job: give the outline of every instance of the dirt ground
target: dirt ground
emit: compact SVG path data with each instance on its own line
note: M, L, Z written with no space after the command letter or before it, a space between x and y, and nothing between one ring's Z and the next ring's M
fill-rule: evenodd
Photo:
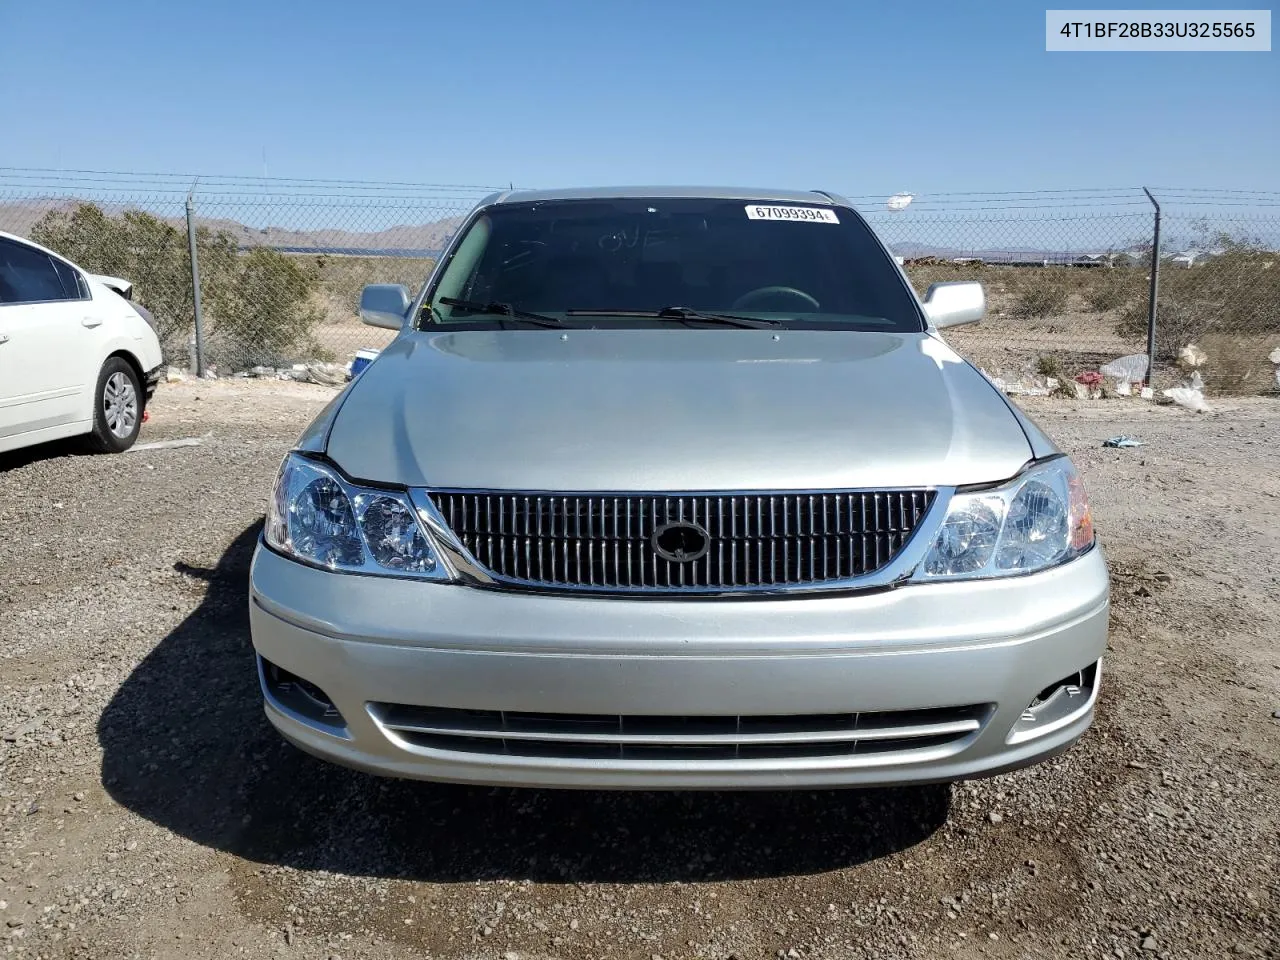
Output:
M202 445L108 457L81 456L64 446L0 456L0 953L17 957L348 958L877 958L1280 957L1280 438L1280 401L1224 399L1206 416L1132 400L1030 402L1029 409L1083 469L1114 574L1114 617L1097 724L1076 749L1042 766L980 782L882 791L721 794L555 793L382 781L315 762L279 740L262 716L247 627L246 570L278 459L333 391L290 382L218 381L162 386L142 441L199 436ZM1147 442L1138 449L1102 449L1102 439L1124 432Z
M343 363L348 363L359 349L381 350L395 338L396 331L376 328L366 325L357 316L332 318L315 326L311 332L315 341L322 349L325 355Z

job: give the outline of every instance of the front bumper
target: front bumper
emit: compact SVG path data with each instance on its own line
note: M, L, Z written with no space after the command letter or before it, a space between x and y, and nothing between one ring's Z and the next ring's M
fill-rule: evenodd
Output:
M151 399L165 373L165 365L163 362L144 373L144 390L147 400Z
M923 584L865 594L753 600L630 600L494 591L465 586L329 573L289 561L260 545L251 568L250 616L254 647L265 662L319 687L334 709L327 719L299 709L263 676L267 715L284 736L308 752L351 767L391 776L488 784L606 788L753 788L863 786L965 779L1025 766L1064 750L1082 735L1092 720L1099 673L1058 707L1050 722L1029 725L1023 713L1041 690L1100 661L1106 645L1109 578L1100 548L1063 567L1027 577L978 582ZM537 715L611 715L626 718L769 718L981 707L979 728L943 742L921 740L896 748L821 755L811 750L733 756L532 756L514 741L509 751L434 746L389 727L382 704Z

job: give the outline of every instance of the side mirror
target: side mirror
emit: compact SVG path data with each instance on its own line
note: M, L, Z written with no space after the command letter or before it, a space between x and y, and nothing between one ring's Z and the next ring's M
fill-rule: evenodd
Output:
M364 287L361 294L359 309L359 314L362 321L370 326L399 330L404 326L407 312L411 304L411 298L407 287L399 284L371 284Z
M984 316L986 304L983 284L975 281L934 283L928 288L923 304L926 315L934 327L941 328L977 322Z

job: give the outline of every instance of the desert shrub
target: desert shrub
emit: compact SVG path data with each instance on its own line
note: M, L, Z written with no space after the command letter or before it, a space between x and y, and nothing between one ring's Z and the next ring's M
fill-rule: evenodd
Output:
M1064 312L1067 306L1068 294L1067 289L1060 283L1048 280L1043 280L1021 290L1015 297L1010 311L1013 316L1022 319L1040 319Z
M1141 271L1123 268L1092 270L1095 275L1082 291L1085 304L1090 311L1100 314L1124 308L1141 295L1145 276Z
M1162 292L1158 306L1158 318L1156 330L1155 354L1157 361L1176 362L1178 350L1189 343L1198 342L1207 329L1202 316L1182 302L1166 297ZM1138 300L1133 302L1121 312L1115 328L1117 335L1134 344L1146 344L1150 309L1146 300Z
M314 302L319 274L313 262L259 246L242 252L232 233L199 228L196 237L208 358L225 369L275 362L305 354L313 357L310 330L322 315ZM32 227L31 238L65 256L91 272L124 277L134 283L136 300L153 314L167 358L186 357L186 342L195 324L186 229L148 213L134 210L112 217L94 204L82 203L70 210L52 210Z
M1210 333L1199 343L1208 358L1203 368L1203 374L1207 389L1215 393L1228 394L1250 394L1269 391L1276 386L1274 368L1267 355L1280 341L1272 338L1219 333Z
M1064 372L1061 359L1052 355L1045 354L1038 357L1036 363L1036 370L1039 375L1048 378L1054 378L1065 381L1066 377Z
M315 258L320 285L334 308L330 312L330 316L337 319L354 316L358 308L360 293L364 285L376 283L398 283L406 286L415 293L426 280L434 264L432 258L422 258L352 255L326 255Z
M221 258L212 283L206 283L202 271L202 290L208 299L209 313L214 319L209 340L233 367L250 366L257 363L275 364L297 355L297 348L310 345L310 330L322 317L312 298L317 280L314 263L264 247L255 247L229 259Z
M1214 238L1223 253L1205 259L1190 268L1162 265L1157 306L1156 353L1159 360L1174 361L1180 348L1191 342L1199 343L1212 334L1263 341L1269 339L1280 340L1280 255L1261 246L1221 236ZM1145 297L1129 304L1116 321L1116 334L1133 341L1146 341L1148 317L1148 306Z

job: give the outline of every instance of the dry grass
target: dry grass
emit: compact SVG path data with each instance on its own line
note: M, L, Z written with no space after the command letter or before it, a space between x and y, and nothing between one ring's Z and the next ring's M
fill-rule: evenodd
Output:
M947 340L976 364L1009 380L1042 375L1047 362L1068 378L1120 356L1146 350L1149 273L1142 267L1094 268L989 266L982 264L929 263L906 268L914 287L922 293L934 282L977 280L985 283L989 315L978 325L946 331ZM1216 393L1255 393L1275 390L1274 372L1266 355L1280 345L1280 267L1275 253L1240 246L1190 269L1162 267L1157 332L1157 382L1172 382L1181 376L1174 366L1179 348L1194 342L1206 350L1210 359L1204 371L1207 389Z
M1146 291L1147 275L1142 271L1131 269L1094 270L1095 275L1083 288L1082 297L1089 310L1101 314L1122 310L1135 301L1145 305L1147 301Z
M381 349L393 339L395 332L368 326L360 321L357 314L360 292L367 283L402 283L415 293L428 276L435 262L428 258L345 255L324 255L306 259L314 260L319 279L319 289L315 297L323 319L311 329L310 334L317 348L317 356L345 362L353 358L357 350L366 348Z
M1036 286L1028 287L1020 292L1014 301L1011 311L1014 316L1023 319L1038 319L1062 314L1066 309L1068 301L1068 290L1059 282L1045 282Z
M945 331L947 340L960 352L987 371L1012 380L1042 376L1045 365L1050 364L1060 379L1067 379L1124 354L1144 349L1145 324L1140 337L1125 337L1116 331L1117 309L1097 310L1090 304L1099 301L1094 291L1121 284L1140 289L1145 277L1142 271L1098 268L988 266L983 264L931 263L906 268L913 286L922 294L931 283L973 279L983 283L987 293L988 315L980 324Z
M328 312L329 319L338 321L354 315L358 306L360 292L364 285L379 283L399 283L408 286L411 291L417 291L426 279L434 265L434 260L429 258L366 256L324 255L316 258L320 283L329 305Z
M312 331L312 335L321 349L333 359L344 363L350 361L359 349L381 349L391 342L397 332L387 329L368 326L356 317L352 316L344 319L338 319L317 325Z
M1268 393L1274 391L1277 386L1273 366L1268 358L1268 353L1280 344L1280 336L1272 337L1210 333L1198 344L1208 357L1202 372L1207 390L1212 393L1234 395Z

